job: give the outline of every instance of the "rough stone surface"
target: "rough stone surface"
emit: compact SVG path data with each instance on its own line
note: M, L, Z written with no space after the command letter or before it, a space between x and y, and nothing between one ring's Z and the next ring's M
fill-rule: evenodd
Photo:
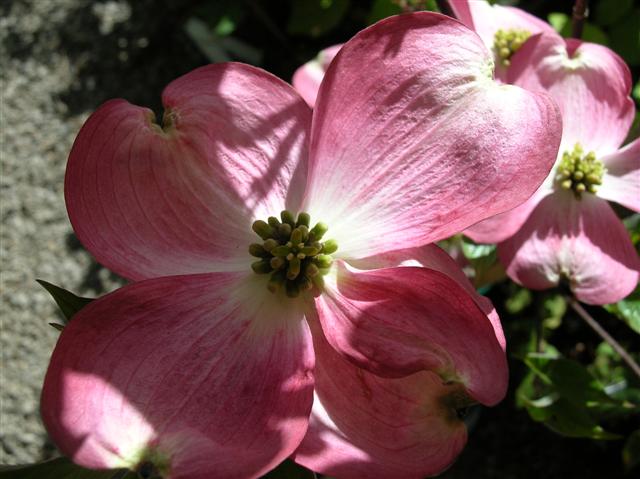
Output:
M40 278L87 296L95 296L116 288L122 281L95 263L74 237L64 206L63 183L66 159L74 138L85 118L106 99L118 96L158 109L159 95L163 86L173 78L205 62L181 32L181 11L191 2L164 0L161 7L151 0L114 0L102 1L80 0L15 0L0 3L0 79L2 83L0 145L0 212L2 219L0 242L1 275L0 386L0 464L14 464L31 462L55 455L55 449L48 442L39 417L39 393L49 357L59 333L47 323L58 320L58 313L51 298L34 280Z

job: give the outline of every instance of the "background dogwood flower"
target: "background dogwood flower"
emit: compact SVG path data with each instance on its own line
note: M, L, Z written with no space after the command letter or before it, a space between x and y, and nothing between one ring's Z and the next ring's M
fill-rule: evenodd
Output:
M521 47L530 36L542 32L554 33L551 25L519 8L492 4L484 0L449 0L449 4L456 17L479 35L487 47L493 54L496 65L495 74L496 78L502 81L506 81L507 71L511 63L511 58Z
M310 107L314 107L318 91L323 78L331 62L343 44L337 44L320 51L314 59L304 64L295 71L292 80L292 85L307 103Z
M80 240L102 264L135 282L101 298L81 310L60 336L43 387L42 415L49 433L63 452L89 468L148 467L169 478L257 477L293 453L299 463L338 477L385 474L419 477L445 469L464 445L466 433L455 412L474 401L492 405L504 397L507 379L503 337L495 312L464 280L452 260L433 247L421 247L523 202L546 176L560 140L560 116L549 97L491 81L490 55L475 35L459 23L441 15L426 13L389 18L362 32L344 46L328 70L313 113L291 86L255 67L231 63L203 67L172 82L163 92L164 127L154 124L152 111L118 100L107 102L86 122L75 143L68 163L65 192L70 219ZM320 242L326 229L333 241Z
M522 206L468 229L468 235L478 242L499 242L498 253L510 277L519 283L533 289L551 288L565 278L578 299L590 304L604 304L619 301L634 289L639 279L640 261L626 230L606 200L614 201L634 211L640 211L640 139L621 147L634 118L635 108L630 96L631 78L628 67L615 53L605 47L572 39L565 40L557 35L544 34L530 39L513 58L508 81L533 91L546 91L556 100L563 114L563 133L561 146L554 168L538 191Z

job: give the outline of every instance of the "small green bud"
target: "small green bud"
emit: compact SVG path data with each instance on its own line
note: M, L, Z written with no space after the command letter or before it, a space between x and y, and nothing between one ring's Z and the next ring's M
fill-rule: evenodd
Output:
M283 223L289 224L292 228L295 227L295 220L293 214L288 210L283 210L281 213L281 218Z
M324 254L332 254L337 251L338 247L337 241L333 239L332 239L325 241L323 246L323 250L322 250Z
M315 276L319 273L319 268L313 263L309 263L306 267L305 272L305 276L311 278Z
M252 256L261 258L262 257L268 257L269 255L268 251L266 251L262 244L254 243L249 245L249 252Z
M324 254L321 254L315 257L315 259L316 265L321 269L325 269L330 267L332 263L332 257L328 255Z
M601 184L601 178L599 175L592 173L588 175L587 176L587 181L591 183L598 184L598 185Z
M284 266L286 262L284 258L280 257L272 257L270 260L270 265L273 270L278 270Z
M281 245L274 248L270 251L271 255L278 257L282 257L284 258L288 256L291 252L291 249L285 245Z
M300 272L301 264L300 258L294 257L289 261L289 266L287 272L287 279L292 280L296 279Z
M253 223L252 227L253 231L257 234L264 240L272 237L274 233L273 229L265 222L261 220L258 220Z
M308 240L309 234L309 230L308 226L304 225L301 225L297 227L302 233L302 241L306 242Z
M251 264L251 267L255 273L260 274L266 274L272 271L272 269L270 265L270 262L266 260L260 260L262 261L258 261Z
M277 231L281 223L280 222L276 217L272 216L267 219L268 223L273 229Z
M268 252L272 251L277 245L278 247L278 242L274 239L270 238L263 242L263 248Z
M278 230L278 234L282 240L287 240L291 237L292 227L288 223L284 223L279 226Z
M292 244L297 245L302 241L303 232L298 228L294 228L290 236Z
M298 214L297 223L296 221L296 226L306 226L308 231L308 229L310 222L310 215L307 213L302 212Z
M314 256L320 253L320 249L312 246L306 246L302 248L299 251L307 256Z
M310 232L310 238L313 238L314 241L320 240L323 236L328 230L328 226L326 224L322 222L318 222L312 229Z

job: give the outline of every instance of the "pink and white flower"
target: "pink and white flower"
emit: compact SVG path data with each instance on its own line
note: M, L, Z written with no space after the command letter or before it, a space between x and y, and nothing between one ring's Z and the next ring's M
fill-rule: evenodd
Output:
M511 63L511 58L521 47L530 36L544 32L553 33L554 29L546 22L518 8L514 7L491 4L485 0L448 0L455 17L479 35L489 50L493 52L496 65L495 77L502 81L506 81L507 72Z
M513 58L507 81L534 91L546 91L556 100L562 112L563 122L562 142L554 169L531 199L519 207L474 226L467 233L478 242L499 242L498 254L510 277L520 284L533 289L549 289L565 279L579 300L593 305L617 302L633 291L639 280L640 260L623 225L606 200L613 201L636 212L640 211L640 139L621 147L634 118L635 108L630 96L631 84L630 71L622 59L606 47L573 39L564 40L558 35L543 34L529 40Z
M318 91L323 78L331 62L342 46L342 44L337 44L320 51L314 59L304 64L295 71L292 80L292 85L312 109L315 104Z
M491 57L477 36L458 22L438 14L422 13L389 18L359 33L342 48L327 71L313 112L290 85L255 67L232 63L202 67L172 82L163 92L164 126L155 125L152 112L119 99L105 103L83 126L69 158L65 188L68 213L78 237L99 262L135 282L94 301L78 313L60 336L44 383L42 417L54 442L77 463L94 468L124 467L155 470L167 478L258 477L291 455L301 464L335 477L423 477L445 469L465 445L466 431L456 412L474 402L493 406L505 395L507 380L504 339L497 317L488 301L478 296L452 260L435 246L424 246L525 201L547 175L560 140L560 114L549 97L491 81ZM320 243L326 228L332 240ZM326 222L312 227L309 218Z

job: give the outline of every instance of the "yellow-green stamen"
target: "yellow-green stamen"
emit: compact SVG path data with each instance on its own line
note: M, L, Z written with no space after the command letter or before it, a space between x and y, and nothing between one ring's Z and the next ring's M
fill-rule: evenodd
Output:
M556 169L556 183L563 189L568 190L572 190L577 199L581 198L582 193L587 192L595 194L598 188L602 183L603 176L606 170L602 162L596 159L595 153L591 151L585 154L580 144L576 143L573 150L564 152L561 160Z
M510 60L514 53L521 48L527 39L531 36L531 32L523 29L513 29L505 30L499 29L494 36L494 50L501 64L506 67L510 66Z
M320 222L310 229L310 215L303 212L298 214L296 218L289 210L281 211L280 219L270 216L267 221L258 220L253 223L252 229L262 239L264 243L254 243L249 246L249 253L253 256L260 259L250 265L256 274L271 274L267 287L273 293L282 290L290 297L296 297L302 292L311 290L315 286L321 292L323 285L322 275L327 272L332 263L331 255L338 250L337 242L332 239L322 242L322 238L328 229L327 225Z

